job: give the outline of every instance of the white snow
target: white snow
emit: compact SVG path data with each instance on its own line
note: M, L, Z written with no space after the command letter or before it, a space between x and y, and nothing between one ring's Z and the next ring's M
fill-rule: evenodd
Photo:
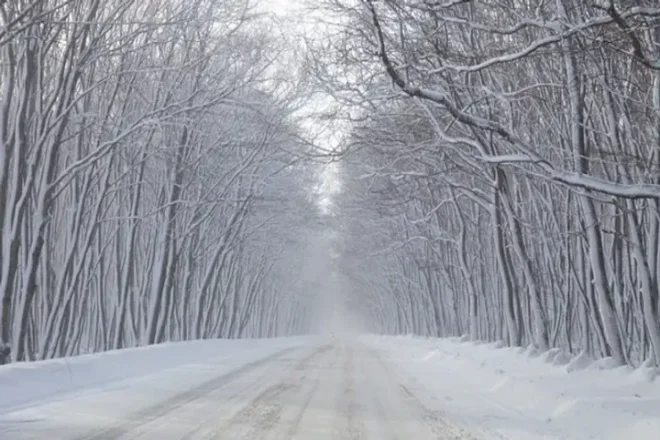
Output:
M617 439L656 440L660 437L660 383L654 381L657 371L646 366L636 369L625 367L613 368L610 359L594 361L583 355L572 358L564 352L555 350L539 355L532 349L502 348L503 344L468 343L463 339L437 339L410 337L365 336L362 341L382 354L401 377L402 383L423 401L424 405L471 431L483 434L485 438L520 440L547 439L588 439L611 440Z
M141 435L143 439L170 438L206 438L219 426L265 429L272 424L285 433L294 422L299 433L330 432L335 428L328 420L346 417L345 432L362 432L364 438L376 438L368 434L432 428L461 439L537 440L603 440L626 439L647 440L660 438L660 382L656 381L656 368L613 367L610 359L593 360L584 355L572 357L557 349L540 354L530 348L508 348L501 344L471 343L464 338L440 339L413 337L362 336L359 343L331 343L327 351L319 350L324 341L310 337L257 340L215 340L165 344L51 361L9 365L0 368L0 438L15 439L39 438L56 431L61 438L76 438L107 427L120 426L122 435ZM277 417L266 417L268 423L259 421L263 411L278 410ZM159 403L174 411L160 418ZM286 355L269 358L287 348L295 349ZM224 388L214 381L230 375ZM244 366L265 359L256 369ZM181 395L189 389L191 398Z
M0 367L0 413L5 413L47 402L68 399L75 395L128 386L137 380L144 381L151 377L159 380L168 375L178 381L183 380L177 372L184 371L210 369L215 376L223 371L228 371L287 348L305 345L310 338L276 338L256 340L204 340L162 344L45 361L11 364ZM208 378L203 374L183 378L192 386Z

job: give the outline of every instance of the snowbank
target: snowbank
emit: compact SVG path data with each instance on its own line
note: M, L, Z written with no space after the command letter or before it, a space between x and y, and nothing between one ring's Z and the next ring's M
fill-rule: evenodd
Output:
M430 339L411 337L390 337L370 336L364 338L365 343L382 352L394 365L397 372L428 409L444 413L473 431L475 426L486 436L509 439L591 439L608 440L632 438L642 440L660 438L660 381L654 381L657 371L645 365L636 370L628 367L614 367L609 359L593 360L583 355L572 358L558 349L540 354L530 349L506 348L501 344L471 343L459 338L449 339Z
M211 365L225 365L230 364L238 366L275 353L286 348L301 346L308 342L308 338L283 338L262 340L205 340L162 344L52 360L26 363L16 363L0 367L0 412L8 412L27 406L98 388L106 388L122 380L139 378L200 363Z

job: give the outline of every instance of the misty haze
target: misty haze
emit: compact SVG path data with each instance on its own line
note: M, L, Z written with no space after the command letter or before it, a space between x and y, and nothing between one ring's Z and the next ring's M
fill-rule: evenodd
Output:
M0 0L0 440L660 440L660 221L660 2L651 0Z

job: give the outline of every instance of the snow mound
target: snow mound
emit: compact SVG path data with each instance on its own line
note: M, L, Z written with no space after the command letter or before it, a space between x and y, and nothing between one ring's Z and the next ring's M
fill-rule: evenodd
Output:
M595 361L587 367L587 370L596 371L609 370L618 368L621 366L611 357L604 357L606 358L599 359Z
M524 355L530 358L533 358L539 356L540 354L539 350L533 345L531 344L525 349L524 354Z
M653 366L652 360L647 360L639 367L632 372L630 376L634 382L635 381L649 383L654 381L660 372L658 368Z
M594 363L594 360L590 357L584 352L582 352L568 363L565 370L569 373L586 370L588 367Z
M569 364L571 361L571 356L563 350L557 348L553 348L540 355L540 359L544 362L556 366L561 366Z
M397 353L396 372L405 380L410 379L406 385L430 411L444 414L454 422L464 424L468 432L475 433L476 438L496 438L504 440L558 439L569 440L619 440L628 438L638 440L658 440L660 429L660 381L655 381L659 371L648 363L636 369L620 366L610 358L595 360L583 353L572 358L567 352L557 349L540 352L533 346L522 348L499 348L499 344L476 344L445 339L412 339L401 345L389 337L365 336L363 342L385 354ZM428 353L432 346L438 353L423 364L410 361L422 353Z
M544 362L552 364L557 355L561 352L561 350L557 348L552 348L545 352L540 355L541 360L545 361Z

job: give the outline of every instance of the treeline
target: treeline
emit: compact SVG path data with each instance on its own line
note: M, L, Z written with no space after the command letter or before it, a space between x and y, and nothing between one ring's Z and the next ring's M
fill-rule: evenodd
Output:
M659 278L660 267L660 8L656 1L501 1L336 0L323 2L327 16L333 16L334 42L317 44L317 62L342 75L318 75L330 85L343 109L349 109L351 131L344 169L345 190L340 200L343 215L345 272L363 296L362 313L373 318L375 331L446 336L468 334L472 339L504 340L513 345L533 345L540 350L556 347L575 353L582 351L595 356L612 356L617 363L660 362Z
M313 210L305 189L313 177L294 153L303 149L292 114L291 84L282 81L276 59L284 51L269 22L244 0L0 0L0 333L4 361L38 359L173 340L215 337L272 336L305 330L304 303L296 296L301 286L291 285L298 266L291 259L281 258L286 247L305 245L291 228L303 229Z

